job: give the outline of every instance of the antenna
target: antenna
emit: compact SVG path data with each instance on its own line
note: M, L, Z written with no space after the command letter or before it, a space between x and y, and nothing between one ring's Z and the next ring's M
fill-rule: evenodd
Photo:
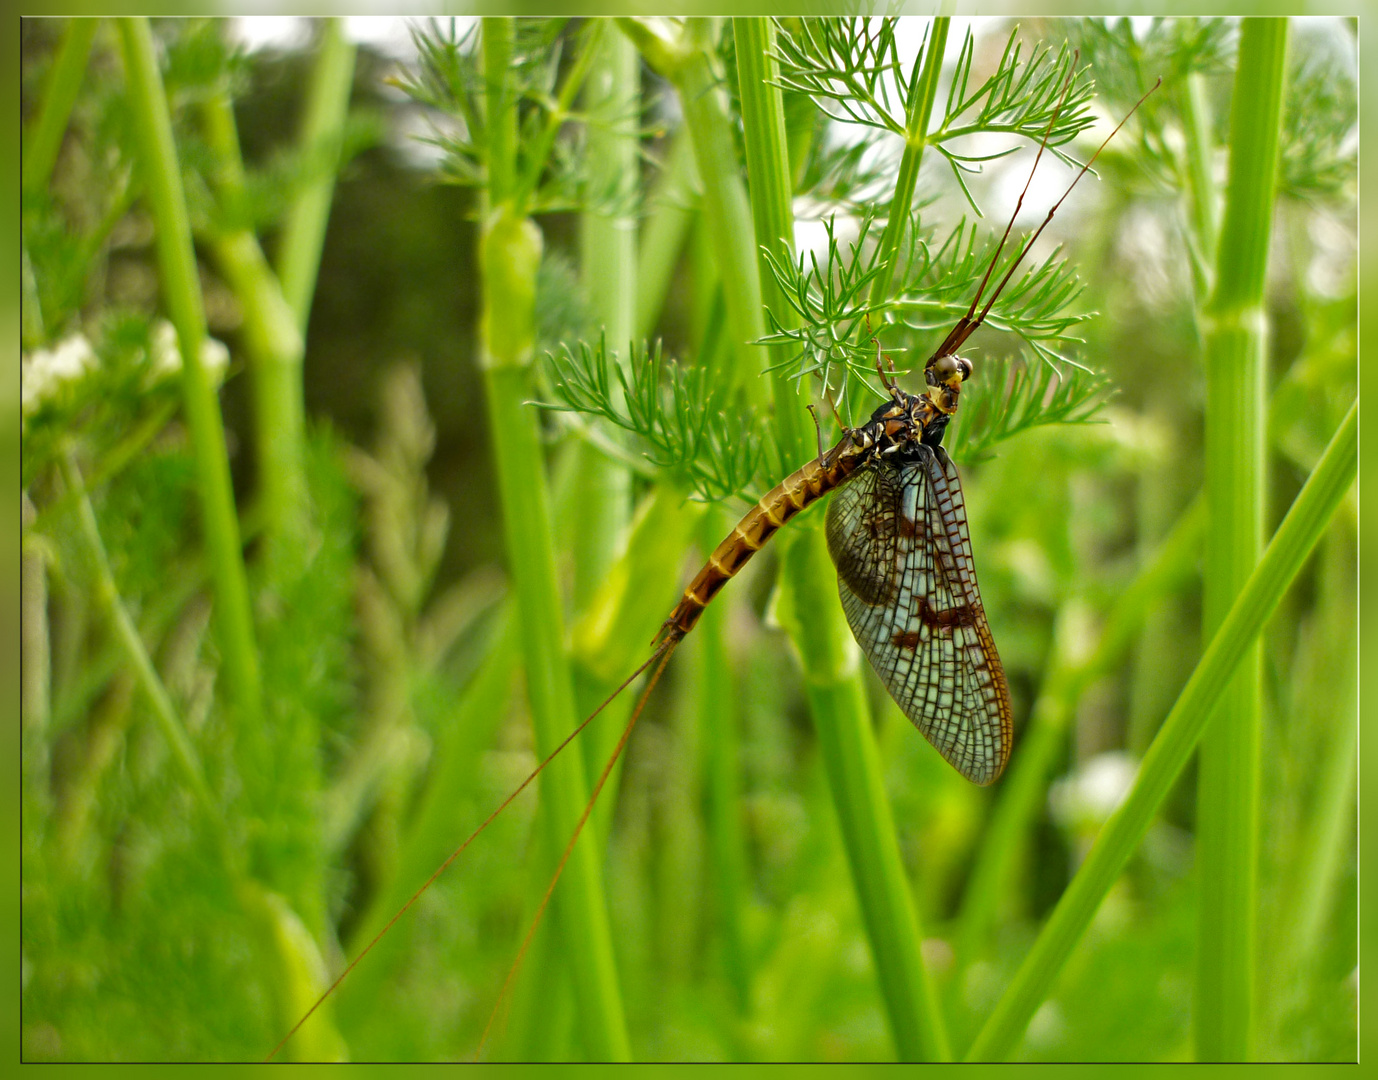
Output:
M1062 204L1108 144L1149 95L1161 86L1161 77L1141 97L1106 138L1088 161L1084 164L1062 196L1053 205L1043 221L1026 242L978 315L976 310L1002 251L1032 180L1035 171L1075 74L1075 66L1079 53L1073 53L1073 69L1069 74L1056 108L1045 132L1032 168L1017 202L1014 211L978 290L966 315L962 317L928 362L928 368L939 358L953 355L982 323L1013 274Z

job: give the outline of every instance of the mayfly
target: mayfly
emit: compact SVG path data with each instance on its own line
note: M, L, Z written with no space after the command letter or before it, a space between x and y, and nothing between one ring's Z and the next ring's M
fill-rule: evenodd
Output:
M900 388L877 343L876 366L888 398L863 425L844 428L835 445L811 460L766 493L710 555L657 633L650 656L522 781L414 893L269 1054L270 1061L417 899L616 697L649 668L651 675L595 785L533 917L498 997L504 1001L556 886L598 798L670 656L720 590L783 525L824 496L835 492L826 516L826 539L837 573L842 606L852 633L896 703L946 760L971 781L985 786L998 779L1009 757L1013 732L1013 712L1007 682L980 599L960 479L941 441L973 366L957 352L986 319L1000 294L1065 199L1143 100L1161 85L1161 78L1130 110L1080 170L990 292L984 297L1058 116L1054 111L1017 204L969 307L925 364L926 391L915 395ZM480 1051L499 1012L496 1007L480 1042ZM1074 76L1069 74L1058 104L1064 99Z

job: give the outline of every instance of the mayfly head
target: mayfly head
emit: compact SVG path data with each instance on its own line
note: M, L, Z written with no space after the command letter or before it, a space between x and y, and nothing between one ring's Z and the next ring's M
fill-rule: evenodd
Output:
M957 408L961 383L971 375L972 365L970 361L955 354L936 356L925 369L925 378L929 388L925 398L943 415L952 415Z

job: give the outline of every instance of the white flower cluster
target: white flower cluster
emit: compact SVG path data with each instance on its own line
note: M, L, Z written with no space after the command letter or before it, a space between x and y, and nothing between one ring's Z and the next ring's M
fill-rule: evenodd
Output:
M98 362L94 349L84 335L78 333L64 339L49 349L40 349L21 358L21 393L22 415L26 419L45 405L56 401L72 386L79 382Z
M172 324L166 320L160 319L153 324L150 335L149 368L147 382L150 386L179 375L182 368L182 357L176 331ZM227 347L217 339L206 337L203 342L201 353L202 365L214 386L222 381L229 362L229 352Z
M1119 751L1110 751L1095 756L1073 773L1057 781L1050 790L1049 801L1054 818L1065 827L1076 830L1088 829L1093 831L1103 825L1127 795L1137 777L1139 763L1133 756Z
M79 331L47 349L39 349L21 358L22 415L26 420L47 405L57 404L99 364L99 359L89 340ZM159 319L151 326L144 384L149 388L179 375L182 368L182 358L175 328L168 320ZM222 381L229 364L229 350L222 342L208 337L203 341L202 362L213 384L218 385Z

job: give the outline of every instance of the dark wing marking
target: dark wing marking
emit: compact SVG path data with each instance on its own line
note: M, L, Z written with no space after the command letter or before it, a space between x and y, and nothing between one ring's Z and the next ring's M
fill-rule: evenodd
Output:
M950 764L979 785L996 780L1008 759L1012 735L1012 713L1006 680L983 610L975 576L961 487L954 465L942 447L919 446L920 460L901 464L881 459L863 468L833 494L827 517L827 540L838 573L840 598L852 632L896 703Z

